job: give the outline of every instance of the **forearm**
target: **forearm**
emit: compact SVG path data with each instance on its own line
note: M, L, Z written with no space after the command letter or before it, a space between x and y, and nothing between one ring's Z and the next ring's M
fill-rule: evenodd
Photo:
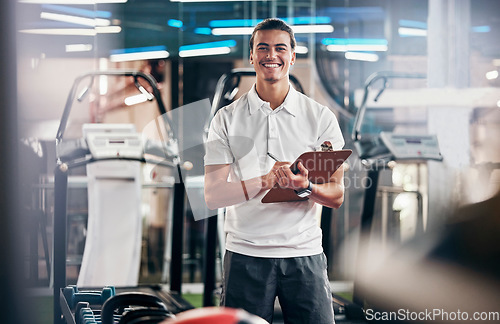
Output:
M257 177L247 180L238 182L218 181L208 186L205 186L205 200L208 208L213 209L226 207L238 204L246 201L254 197L263 190L265 190L262 177Z
M337 209L342 205L344 198L344 185L342 181L341 183L335 182L327 182L329 183L317 184L313 184L313 188L311 194L308 198L319 204L328 207Z

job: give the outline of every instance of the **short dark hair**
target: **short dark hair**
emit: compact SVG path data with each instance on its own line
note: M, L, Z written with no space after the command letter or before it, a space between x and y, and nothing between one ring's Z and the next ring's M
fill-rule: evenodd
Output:
M286 31L290 36L290 43L292 51L295 49L296 43L293 30L287 23L280 19L276 18L267 18L255 26L249 42L250 48L253 51L254 40L256 32L260 30L279 30Z

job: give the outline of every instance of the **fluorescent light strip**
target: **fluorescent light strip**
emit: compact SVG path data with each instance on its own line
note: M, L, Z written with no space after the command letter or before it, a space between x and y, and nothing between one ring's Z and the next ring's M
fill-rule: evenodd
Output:
M399 25L402 27L420 29L427 29L427 23L425 22L410 20L402 19L400 20L399 21Z
M182 28L183 26L183 22L179 20L173 19L169 19L167 22L168 25L175 28Z
M151 51L131 53L115 54L110 55L110 61L113 62L119 62L132 61L152 59L157 59L168 58L170 54L169 53L169 52L165 50L160 50L162 51Z
M104 26L106 27L84 28L60 28L38 29L27 29L19 30L19 32L23 33L45 35L73 36L95 36L100 33L100 34L111 33L117 33L121 32L121 26Z
M18 32L31 34L48 35L52 35L75 36L96 36L96 29L74 28L53 28L51 29L27 29L21 30Z
M97 34L107 34L116 33L120 33L122 29L121 28L120 26L96 26L95 29Z
M91 44L67 44L65 47L66 52L87 52L92 50L93 49L93 45Z
M295 52L298 54L307 54L308 52L308 48L305 46L297 45L295 48Z
M125 98L124 101L125 105L130 106L142 103L147 101L148 100L146 96L146 95L142 94L139 94Z
M213 28L234 27L247 27L254 26L263 20L249 19L228 19L226 20L213 20L209 22L209 26ZM322 24L327 24L331 23L331 18L326 16L320 16L316 17L302 17L280 18L291 25L308 25L315 24L313 25Z
M212 30L212 34L215 35L219 36L224 35L251 35L253 31L254 27L236 27L232 28L213 28Z
M212 2L233 2L256 1L260 1L258 0L221 0L169 0L172 2L184 2L193 3L197 2L201 3Z
M96 26L108 26L112 23L107 19L97 18L87 18L68 15L45 12L41 12L40 18L50 20L71 23L93 27Z
M20 3L42 4L59 4L80 5L84 4L82 5L106 4L123 3L125 3L129 0L19 0Z
M427 30L415 28L401 27L400 28L399 26L398 31L399 36L404 37L414 36L419 37L423 37L427 36Z
M112 16L111 12L107 11L95 10L91 10L74 7L69 6L57 5L48 4L44 4L40 7L45 11L49 11L56 12L73 15L84 17L93 18L111 18Z
M358 44L360 45L351 44L353 45L327 45L327 50L333 52L338 52L359 51L387 51L389 46L385 45L364 45Z
M499 74L499 72L495 70L491 71L490 71L486 73L486 78L489 80L494 80L498 78Z
M304 33L329 33L334 31L334 27L330 25L300 25L298 26L291 26L292 30L297 34ZM217 36L224 35L251 35L255 27L231 27L229 28L212 28L212 34Z
M185 57L205 56L216 55L220 55L229 54L231 51L230 47L217 47L213 48L207 48L199 49L185 50L179 51L179 56L184 58Z
M179 51L191 50L200 49L205 49L221 47L233 47L237 45L237 42L234 40L224 40L226 41L221 41L202 43L188 45L184 45L179 47Z
M371 62L376 62L379 60L379 56L376 54L372 53L352 52L346 52L345 54L345 58L349 60L357 60Z
M295 26L291 26L292 30L297 34L304 33L330 33L334 31L334 27L331 25L293 25Z

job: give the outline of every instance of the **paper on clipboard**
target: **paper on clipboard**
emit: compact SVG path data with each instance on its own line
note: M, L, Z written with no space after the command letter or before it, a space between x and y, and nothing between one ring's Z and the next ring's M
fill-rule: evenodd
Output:
M300 155L290 167L292 171L297 170L297 165L300 161L309 172L308 177L311 182L315 184L327 183L333 174L344 162L351 154L353 150L345 149L347 150L325 151L316 151L306 152ZM302 198L297 195L294 190L286 188L280 188L277 184L262 198L261 203L269 203L308 200L308 198Z

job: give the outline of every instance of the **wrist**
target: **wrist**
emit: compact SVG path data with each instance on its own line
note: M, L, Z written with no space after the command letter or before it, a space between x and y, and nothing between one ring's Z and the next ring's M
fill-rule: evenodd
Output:
M313 185L311 181L309 180L308 179L308 184L306 188L302 188L300 189L294 190L297 195L302 198L308 197L312 192L313 188Z

